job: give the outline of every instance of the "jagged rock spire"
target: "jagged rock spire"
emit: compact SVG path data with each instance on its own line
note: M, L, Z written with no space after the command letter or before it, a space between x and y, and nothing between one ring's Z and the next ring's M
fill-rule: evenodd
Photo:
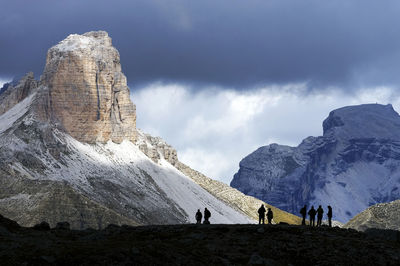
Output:
M34 78L33 72L29 72L25 75L17 82L8 83L6 88L0 89L0 115L6 112L15 105L21 101L31 93L38 86L38 82Z

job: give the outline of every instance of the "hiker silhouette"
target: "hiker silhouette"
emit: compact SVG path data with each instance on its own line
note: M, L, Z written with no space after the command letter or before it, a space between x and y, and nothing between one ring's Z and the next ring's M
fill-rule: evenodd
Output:
M265 224L265 216L266 208L265 210L263 203L259 209L258 208L259 219L259 223L260 225L262 220L262 224Z
M271 224L272 222L273 217L273 213L271 209L272 208L268 208L267 218L268 220L268 224Z
M202 214L199 208L198 211L197 211L195 216L196 220L197 225L198 224L201 224L202 216Z
M330 206L328 206L328 214L327 212L328 219L329 227L332 227L332 207Z
M307 213L307 207L305 204L303 208L301 208L300 213L302 216L302 225L305 225L306 224L305 221Z
M315 226L315 221L316 209L315 211L314 207L313 205L309 211L308 210L308 214L310 217L310 226Z
M317 226L321 226L322 224L322 220L324 211L323 210L321 206L320 204L317 210Z
M207 208L205 208L204 213L204 219L203 224L210 224L209 219L211 217L211 213L210 212Z

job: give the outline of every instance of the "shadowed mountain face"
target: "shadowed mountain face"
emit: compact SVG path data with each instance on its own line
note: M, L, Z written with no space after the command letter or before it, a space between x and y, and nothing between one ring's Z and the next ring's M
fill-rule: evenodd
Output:
M204 176L178 161L176 151L161 139L152 137L137 130L135 124L136 115L134 106L130 99L125 77L121 71L118 51L111 45L111 39L105 31L71 35L49 50L44 73L39 82L34 80L31 72L19 82L8 86L0 95L0 194L0 213L25 226L31 226L45 220L53 226L60 221L68 221L73 229L103 228L108 224L174 224L194 222L197 209L207 208L212 212L211 223L254 223L255 209L264 202L244 195L238 191ZM275 208L277 222L299 223L299 218Z
M367 230L371 228L386 229L396 230L400 231L400 199L392 202L386 203L377 204L370 207L357 215L350 220L344 227L347 228L352 228L358 230L363 231Z
M390 240L379 238L387 234L385 230L379 230L379 235L372 235L349 229L331 228L326 227L314 228L307 226L267 225L182 225L147 226L130 227L126 226L110 226L101 231L93 230L76 231L63 229L45 229L21 228L14 222L0 216L0 259L2 263L13 265L127 265L286 265L400 265L400 234L394 234Z
M388 202L400 198L400 117L393 109L391 105L368 104L364 105L345 107L332 111L323 123L324 134L320 137L307 137L298 147L292 147L273 144L260 148L243 159L240 163L240 168L230 185L246 194L260 199L289 212L298 214L301 207L306 203L308 207L322 205L326 210L328 205L333 206L333 219L342 222L346 222L353 216L374 204L382 202Z

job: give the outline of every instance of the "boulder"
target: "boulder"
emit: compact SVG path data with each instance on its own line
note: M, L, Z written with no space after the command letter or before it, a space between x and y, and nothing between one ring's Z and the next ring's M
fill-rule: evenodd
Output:
M33 226L33 229L41 231L46 231L50 230L50 225L46 222L44 221L40 223Z

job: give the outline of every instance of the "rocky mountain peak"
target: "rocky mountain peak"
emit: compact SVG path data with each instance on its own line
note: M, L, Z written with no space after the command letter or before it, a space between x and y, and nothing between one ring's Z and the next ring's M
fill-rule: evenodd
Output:
M356 214L374 204L400 199L399 189L400 185L399 171L400 167L400 116L396 113L391 105L369 104L343 107L332 111L323 123L324 132L323 136L305 138L298 147L290 147L274 144L261 147L243 159L240 163L240 169L234 176L230 185L248 195L254 196L284 210L297 214L304 205L311 206L321 205L326 208L329 204L334 210L333 219L342 222L346 222Z
M48 50L45 69L41 79L40 84L48 89L48 100L43 102L49 105L48 108L41 108L41 117L48 118L57 122L72 136L80 141L89 143L113 141L119 143L124 139L135 141L136 137L136 113L134 104L130 101L130 94L125 75L121 72L120 57L118 51L112 45L111 39L106 31L93 31L81 35L73 34Z
M362 104L364 105L348 106L331 111L328 117L323 121L323 131L325 135L331 132L338 137L342 139L363 138L400 139L400 117L390 104L386 105L376 104Z
M62 56L66 56L70 53L79 54L90 52L89 53L96 56L98 60L104 59L106 58L99 58L104 54L102 54L106 49L109 53L113 53L113 57L118 57L119 61L119 54L117 50L112 46L112 40L109 36L107 32L103 31L92 31L81 35L77 34L71 34L66 38L60 42L49 49L48 54L47 60L57 59L57 57Z

